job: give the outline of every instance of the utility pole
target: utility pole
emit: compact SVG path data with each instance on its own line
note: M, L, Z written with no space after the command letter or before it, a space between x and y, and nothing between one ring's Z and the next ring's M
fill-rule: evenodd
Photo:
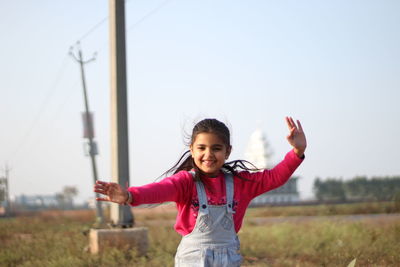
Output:
M112 163L112 181L127 187L129 186L129 154L128 131L127 92L126 65L125 16L125 0L109 0L110 14L110 41L111 101L111 141ZM113 203L111 207L111 220L115 227L127 228L134 226L134 218L129 206L123 206Z
M110 16L110 51L111 95L111 133L112 181L122 186L129 187L129 155L128 134L127 101L126 63L125 42L125 0L109 0ZM104 248L105 244L123 248L131 248L136 247L139 255L145 255L148 248L148 229L143 227L133 227L134 223L134 218L129 206L124 206L113 203L111 205L111 215L112 229L90 229L89 238L90 243L89 247L92 254L97 254Z
M71 47L69 54L80 66L82 82L85 108L85 112L83 116L84 126L84 138L88 139L89 150L89 154L91 161L94 182L95 184L98 179L95 155L99 154L97 152L97 146L94 140L94 131L93 120L90 112L87 93L86 84L85 78L84 65L90 62L95 60L95 54L91 59L84 61L81 48L79 42L77 44L78 53L77 57L73 52L73 47ZM96 222L99 226L104 224L103 212L102 211L101 202L95 200L96 204ZM99 197L99 194L95 193L95 197Z
M4 183L4 200L6 204L5 207L5 213L6 215L10 215L11 211L11 208L9 194L9 173L11 169L9 168L7 164L6 164L4 169L3 170L5 174L4 178L0 178L0 184Z
M10 169L6 163L5 168L5 185L6 193L5 197L6 201L6 214L9 214L11 212L10 207L12 206L10 206L9 189L9 175Z

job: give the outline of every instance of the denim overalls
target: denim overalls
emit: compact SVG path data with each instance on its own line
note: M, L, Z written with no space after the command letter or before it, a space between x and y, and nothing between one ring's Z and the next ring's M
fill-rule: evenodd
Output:
M199 202L199 210L195 226L192 232L183 237L178 247L175 259L175 267L218 267L227 266L232 267L241 266L242 258L239 253L240 243L234 228L233 218L232 214L235 212L232 209L234 187L233 186L233 178L232 174L225 173L226 193L227 201L226 205L218 206L212 205L208 205L207 198L204 186L201 181L196 181L196 186Z

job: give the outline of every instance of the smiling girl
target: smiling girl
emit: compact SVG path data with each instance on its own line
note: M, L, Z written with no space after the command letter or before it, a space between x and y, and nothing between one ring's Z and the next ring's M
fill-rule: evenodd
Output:
M190 142L189 150L183 154L178 163L166 173L173 172L173 175L165 178L159 182L137 187L130 187L126 189L115 183L97 181L93 191L106 195L96 200L100 201L107 201L134 206L172 201L176 203L178 211L175 227L176 231L183 236L175 257L175 266L240 266L242 259L239 251L240 245L237 233L241 227L246 210L251 200L259 195L283 185L291 176L304 159L304 153L307 145L305 136L300 122L295 123L291 117L285 117L289 132L287 139L293 149L288 152L282 161L270 170L259 170L255 172L246 166L246 162L242 160L226 162L231 152L230 133L226 125L215 119L205 119L197 123L193 129Z

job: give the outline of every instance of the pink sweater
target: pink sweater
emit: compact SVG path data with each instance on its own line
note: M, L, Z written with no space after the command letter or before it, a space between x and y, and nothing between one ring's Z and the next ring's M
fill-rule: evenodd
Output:
M196 186L191 174L186 171L181 171L170 177L165 178L159 182L149 184L137 187L131 187L128 189L131 193L134 201L132 205L135 206L145 204L159 203L171 201L176 202L178 212L175 226L175 230L183 236L191 232L194 228L199 207ZM234 176L234 195L233 208L235 212L233 215L236 233L240 230L246 210L251 200L257 196L282 185L290 178L293 173L303 160L300 158L291 150L280 163L270 170L265 170L260 172L252 173L245 171L238 173L242 177L251 180L250 182ZM203 178L202 181L205 185L209 205L221 205L226 204L225 180L222 172L218 177L210 178Z

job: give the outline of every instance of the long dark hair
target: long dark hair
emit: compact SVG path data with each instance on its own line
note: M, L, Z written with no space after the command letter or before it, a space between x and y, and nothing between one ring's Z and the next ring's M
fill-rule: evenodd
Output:
M227 148L231 149L230 138L230 132L228 128L225 124L221 122L216 119L208 119L210 118L199 121L193 128L192 133L190 137L189 146L193 144L198 134L203 133L212 133L218 136L222 141ZM202 172L196 165L193 158L191 156L190 150L186 150L175 165L162 175L175 174L180 171L184 170L188 171L195 170L194 180L199 181L201 177ZM254 171L258 171L260 170L251 163L245 160L235 160L224 163L222 167L225 171L232 173L236 177L246 180L248 179L241 177L237 174L239 170Z

